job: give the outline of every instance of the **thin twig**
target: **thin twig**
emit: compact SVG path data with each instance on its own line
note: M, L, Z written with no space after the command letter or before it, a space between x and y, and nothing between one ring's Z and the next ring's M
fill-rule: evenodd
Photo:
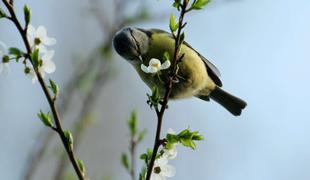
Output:
M131 178L132 180L136 180L136 172L135 174L136 166L136 149L137 141L134 136L131 136L130 145L130 151L131 161L130 172Z
M79 179L82 180L86 180L85 175L81 170L79 167L73 151L70 147L68 143L62 127L60 118L56 108L55 103L41 75L37 70L38 69L34 68L37 77L43 91L46 97L52 112L54 118L55 126L56 124L55 130L59 135L61 139L66 151ZM32 54L32 51L30 47L30 44L27 38L27 28L23 29L21 25L16 16L13 6L13 4L11 4L6 0L2 0L5 5L7 8L11 16L11 21L14 23L23 39L25 47L26 47L28 56L29 56L30 61L32 64L32 58L31 60L30 54Z
M156 107L155 107L157 118L157 124L155 140L151 159L149 164L147 170L146 180L150 180L155 161L159 148L162 144L162 141L160 137L161 135L161 130L163 121L163 117L169 101L173 86L173 80L176 78L177 74L176 69L177 71L177 65L181 60L182 59L178 57L179 55L179 50L182 44L180 40L182 29L184 26L183 22L184 20L184 16L186 13L186 9L188 4L188 0L183 0L183 4L181 6L181 10L179 20L179 26L176 37L175 38L175 47L172 64L169 74L168 81L166 86L166 90L160 110Z

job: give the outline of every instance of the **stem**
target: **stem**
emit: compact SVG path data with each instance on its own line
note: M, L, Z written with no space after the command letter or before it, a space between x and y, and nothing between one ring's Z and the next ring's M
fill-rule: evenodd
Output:
M136 175L135 173L136 165L136 147L137 143L135 139L136 138L132 136L131 139L130 148L131 162L130 171L131 179L133 180L137 180L135 179Z
M187 13L186 9L189 1L187 0L183 0L183 4L181 6L181 10L179 20L179 27L177 33L175 37L175 49L173 57L173 61L169 74L166 90L160 110L156 106L155 108L157 116L158 121L157 122L157 127L156 132L155 141L150 162L148 166L146 178L146 180L150 180L155 161L158 151L159 147L161 146L163 141L160 138L164 114L172 91L173 84L173 80L176 78L177 74L176 69L177 71L177 64L182 60L183 56L182 55L179 59L178 57L179 55L179 51L182 44L180 42L180 38L183 27L184 28L185 24L183 24L184 19L184 15Z
M56 108L55 102L48 89L41 75L37 70L35 67L34 69L39 82L48 102L52 112L54 118L55 126L56 124L55 130L59 135L61 139L66 151L79 179L82 180L86 180L86 178L84 174L79 167L77 161L73 152L70 146L67 142L66 137L63 130L58 112ZM27 51L28 57L29 58L31 63L32 63L32 61L30 55L32 52L29 41L28 42L27 35L27 28L23 29L15 14L13 5L11 4L6 0L2 0L3 4L4 3L8 10L11 16L10 18L17 28L22 38Z

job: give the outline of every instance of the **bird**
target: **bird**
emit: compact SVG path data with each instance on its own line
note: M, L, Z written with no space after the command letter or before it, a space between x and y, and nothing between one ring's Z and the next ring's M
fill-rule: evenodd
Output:
M157 87L161 97L165 96L166 86L165 82L168 78L170 65L173 59L165 60L164 54L168 52L169 57L173 57L175 49L175 39L172 34L160 29L146 29L131 27L126 27L116 32L113 38L113 46L116 52L134 67L140 77L149 88ZM178 64L178 70L177 77L173 85L170 97L172 99L180 99L194 97L207 101L213 100L221 105L235 116L241 115L242 111L247 105L245 101L227 92L222 89L222 82L220 79L220 73L217 67L199 53L185 41L181 44L179 54L183 55L182 59Z

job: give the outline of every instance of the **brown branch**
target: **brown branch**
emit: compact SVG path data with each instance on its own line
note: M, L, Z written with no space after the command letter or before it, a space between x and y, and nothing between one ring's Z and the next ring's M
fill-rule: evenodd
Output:
M56 108L55 103L41 75L35 67L34 69L39 82L48 102L52 112L54 119L55 125L56 125L55 129L59 135L61 139L67 153L72 164L74 169L75 169L76 173L80 180L86 180L85 175L81 170L79 167L73 151L68 143L62 127L60 118ZM16 16L13 6L13 4L11 4L6 0L2 0L9 12L11 16L10 18L13 23L14 23L20 34L24 42L24 44L27 50L28 58L29 58L31 63L33 62L30 56L32 53L32 51L30 47L30 44L27 38L27 26L23 29L21 25Z
M188 4L188 0L183 0L183 4L181 6L181 10L179 20L179 26L176 37L175 38L175 45L172 65L169 74L168 81L166 86L166 90L160 110L156 107L155 107L157 118L157 126L155 140L151 159L149 164L147 170L146 180L150 180L155 161L158 151L159 147L162 145L162 141L160 137L161 135L161 129L163 121L164 114L167 107L172 90L173 86L173 80L176 78L177 74L176 69L177 71L177 65L181 60L182 59L178 57L179 55L179 50L182 44L182 42L180 42L181 33L184 26L183 22L184 20L184 16L186 13L186 9Z

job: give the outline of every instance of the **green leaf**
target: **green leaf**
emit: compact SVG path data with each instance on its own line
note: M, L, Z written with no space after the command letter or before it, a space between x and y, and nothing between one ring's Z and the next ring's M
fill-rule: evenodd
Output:
M179 27L179 25L177 21L176 23L176 19L174 15L172 13L170 16L170 20L169 25L171 32L175 32Z
M166 136L166 140L169 141L167 142L173 144L179 142L179 138L178 135L171 134L167 134Z
M177 8L178 12L180 10L181 4L181 0L174 0L173 7Z
M183 44L185 37L185 33L183 31L180 36L180 45Z
M13 47L12 47L8 49L9 54L12 55L13 55L19 58L20 57L24 54L20 49Z
M131 114L131 115L128 121L128 125L130 130L131 136L135 136L137 132L137 113L136 111L132 111Z
M49 88L51 89L55 96L58 96L59 92L59 87L53 80L49 79L50 84Z
M121 159L122 164L126 170L129 170L130 168L128 157L125 153L123 153Z
M144 154L141 154L140 157L141 160L145 160L149 157L148 156L145 152Z
M169 52L165 51L163 56L163 60L166 61L167 60L171 60Z
M32 15L31 10L28 5L24 5L24 12L25 24L26 28L29 24L31 19L31 13Z
M144 130L139 133L137 141L140 142L143 140L147 132L146 128L145 130Z
M79 167L81 171L85 173L85 171L86 171L84 162L80 159L78 159L77 162Z
M69 130L65 130L64 133L66 140L66 141L70 147L72 150L73 148L73 137L70 131Z
M198 0L192 4L191 9L199 10L203 8L209 3L210 3L210 0Z
M151 106L150 107L154 106L158 106L159 103L161 99L160 100L160 96L158 88L155 86L152 88L152 95L147 94L148 98L148 99L147 103Z
M32 51L31 58L31 59L35 69L37 69L39 66L39 50L37 47L34 51L33 53Z
M50 112L46 113L48 114L43 113L40 109L40 113L37 114L39 118L44 124L45 125L49 127L52 127L52 120Z
M143 167L139 175L139 180L145 180L146 175L147 171L147 168L145 167Z
M3 9L1 7L0 10L0 18L2 18L7 17L7 16Z

